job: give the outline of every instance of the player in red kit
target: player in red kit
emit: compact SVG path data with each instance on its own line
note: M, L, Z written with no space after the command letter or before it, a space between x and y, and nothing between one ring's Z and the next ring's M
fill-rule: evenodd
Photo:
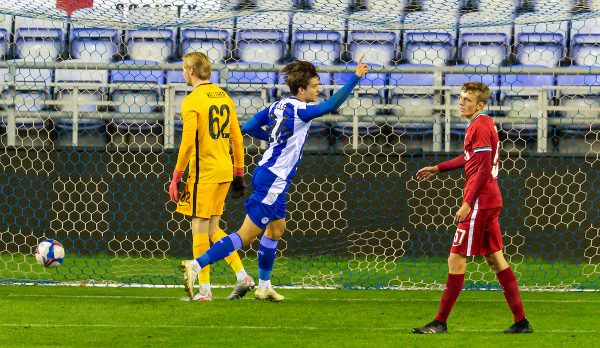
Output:
M490 96L490 90L484 83L468 82L462 85L459 104L461 116L465 116L469 124L466 130L464 145L464 154L435 166L422 168L417 173L417 180L427 180L442 172L464 167L466 176L462 205L455 215L454 220L458 225L453 241L448 260L449 272L437 315L434 321L422 327L413 329L413 333L424 334L443 333L447 332L446 321L463 287L467 256L484 255L488 264L497 277L503 289L504 295L513 314L514 324L502 332L507 333L530 333L534 331L525 316L516 279L502 252L503 246L498 218L501 210L502 200L497 180L499 165L499 145L497 129L492 119L482 113Z

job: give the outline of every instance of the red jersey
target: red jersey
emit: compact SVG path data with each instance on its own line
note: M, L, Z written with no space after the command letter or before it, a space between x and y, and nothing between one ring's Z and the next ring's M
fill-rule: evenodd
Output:
M477 199L477 204L479 209L486 209L500 207L502 206L502 199L497 181L497 177L499 169L499 155L498 151L499 143L498 132L496 126L491 118L485 114L480 114L473 119L466 128L464 147L465 171L466 175L463 201L473 189L475 182L475 178L479 168L478 164L471 160L475 153L482 151L491 151L492 169L492 175L483 186Z

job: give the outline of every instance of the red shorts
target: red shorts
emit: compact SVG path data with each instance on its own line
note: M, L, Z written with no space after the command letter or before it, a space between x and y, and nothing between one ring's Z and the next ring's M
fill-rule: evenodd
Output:
M478 209L476 204L467 217L467 219L459 224L453 240L451 252L465 256L480 255L488 255L496 252L502 250L503 246L500 228L498 219L501 208Z

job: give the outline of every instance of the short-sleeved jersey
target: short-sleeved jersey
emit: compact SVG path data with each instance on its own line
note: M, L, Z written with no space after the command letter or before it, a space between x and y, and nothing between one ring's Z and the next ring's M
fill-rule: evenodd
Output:
M307 103L303 102L296 98L290 97L274 103L269 107L269 123L268 121L269 145L258 165L268 169L282 179L288 181L292 180L302 155L302 151L306 140L311 121L303 121L298 115L298 109L307 109Z
M232 181L233 175L232 162L230 152L230 141L233 146L235 168L243 168L243 140L233 101L222 88L210 83L198 85L182 102L181 111L183 123L183 131L176 169L180 171L184 171L189 162L188 180L200 183L219 183Z
M491 151L492 167L492 176L481 190L478 199L478 205L479 209L483 209L494 208L502 206L502 199L497 180L500 161L498 152L499 144L498 132L496 126L491 118L485 114L480 114L473 119L466 128L465 141L464 139L465 169L466 177L465 182L464 197L467 197L469 192L472 190L475 180L475 176L479 169L476 163L471 160L476 153L482 151Z

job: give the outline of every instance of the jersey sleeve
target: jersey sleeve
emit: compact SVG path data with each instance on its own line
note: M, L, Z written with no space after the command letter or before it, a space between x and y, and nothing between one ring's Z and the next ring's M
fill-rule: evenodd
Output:
M234 169L244 169L244 154L243 137L240 129L239 122L235 108L233 104L231 105L230 126L230 139L232 147L233 157L233 163Z
M491 130L489 126L484 122L476 122L472 125L474 126L472 131L471 140L473 152L475 153L483 151L492 151L492 141Z
M198 116L198 112L189 108L184 101L182 105L182 113L183 127L181 143L179 149L177 163L175 168L177 171L184 172L189 162L191 154L194 148L195 135L197 131Z
M242 132L260 140L268 141L269 135L262 127L268 124L269 118L270 107L268 107L255 114L252 118L246 122L242 128Z
M460 168L464 168L466 162L465 158L463 154L460 155L452 159L438 164L437 166L440 172L444 172Z
M359 83L360 79L356 74L352 74L352 78L340 89L325 101L316 105L309 105L304 109L298 109L298 116L302 121L307 122L313 119L327 114L337 110L350 95L354 88Z

